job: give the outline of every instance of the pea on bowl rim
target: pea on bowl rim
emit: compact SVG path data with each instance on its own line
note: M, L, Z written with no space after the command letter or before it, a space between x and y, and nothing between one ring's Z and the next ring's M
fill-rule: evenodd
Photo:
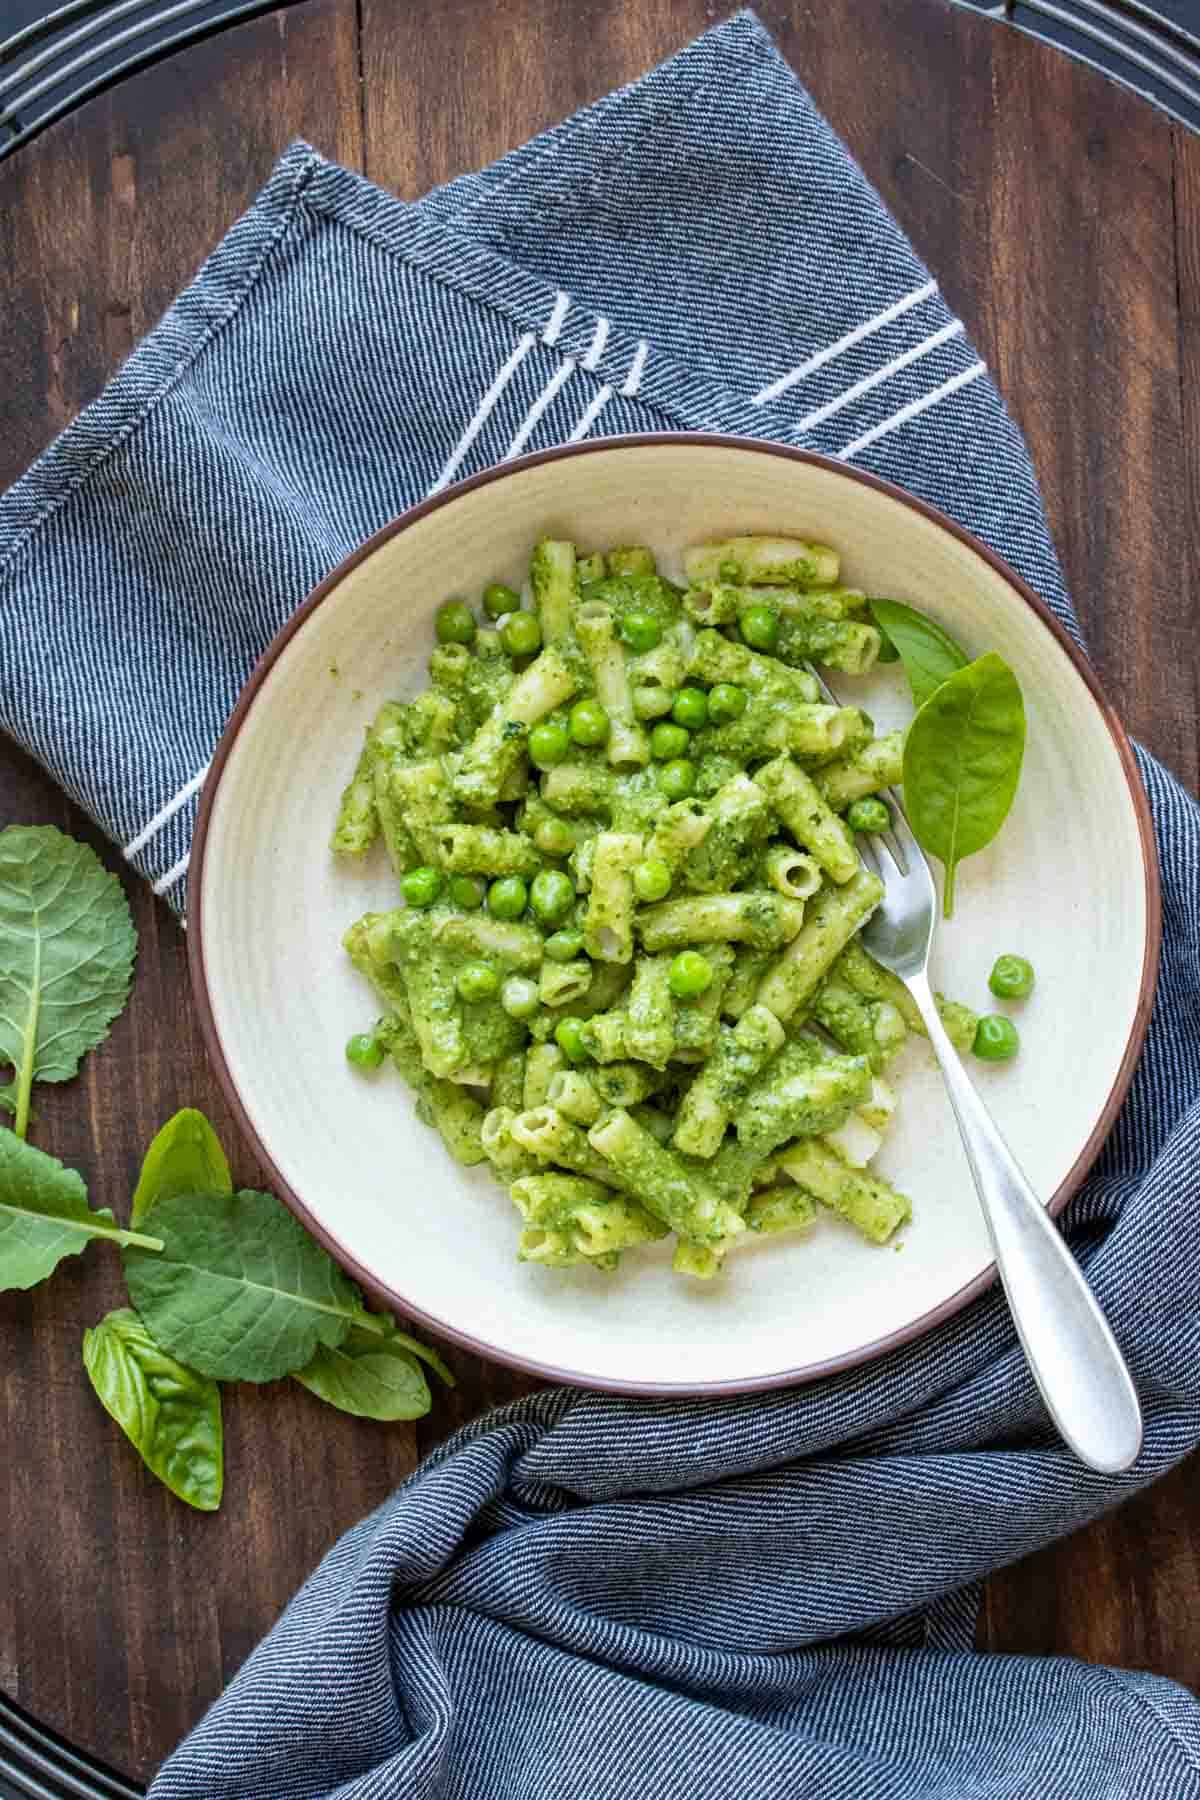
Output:
M208 1056L233 1118L279 1195L311 1234L376 1301L436 1335L487 1360L550 1380L595 1390L650 1397L741 1393L798 1385L866 1364L927 1334L992 1286L998 1276L994 1262L942 1301L899 1328L837 1356L764 1375L703 1382L631 1381L588 1374L503 1350L416 1305L375 1276L309 1208L279 1170L269 1148L252 1123L230 1071L216 1023L205 970L203 876L213 811L226 761L264 681L288 643L351 571L389 540L466 493L543 464L634 448L689 446L771 456L822 468L907 506L967 546L998 573L1049 630L1087 687L1116 747L1137 822L1145 890L1146 926L1138 999L1121 1062L1098 1120L1067 1174L1046 1204L1055 1218L1079 1188L1116 1120L1143 1046L1154 1002L1161 942L1161 886L1152 816L1131 743L1088 660L1044 602L996 551L944 512L883 477L814 451L726 433L668 432L615 435L535 452L479 472L409 507L339 562L289 618L260 657L241 692L215 750L198 806L187 881L188 959L192 991Z

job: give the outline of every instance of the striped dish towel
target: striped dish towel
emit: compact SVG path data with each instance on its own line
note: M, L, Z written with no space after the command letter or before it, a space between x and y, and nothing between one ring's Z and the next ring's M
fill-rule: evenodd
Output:
M1141 1674L971 1653L972 1580L1086 1520L1164 1470L1198 1443L1200 1079L1200 813L1162 768L1143 756L1164 873L1164 948L1159 1002L1126 1108L1067 1225L1134 1368L1146 1410L1146 1450L1132 1473L1104 1478L1081 1467L1054 1439L996 1294L886 1360L798 1391L700 1401L638 1401L558 1389L507 1408L460 1433L333 1551L152 1790L162 1800L443 1797L461 1800L990 1800L1200 1800L1200 1708L1172 1683ZM964 522L1010 560L1077 637L1026 451L974 349L896 224L751 16L742 13L654 72L492 166L406 206L300 145L116 380L0 503L0 723L44 763L178 912L199 786L237 692L269 639L330 567L399 511L477 469L554 443L619 432L713 428L811 446L895 480Z

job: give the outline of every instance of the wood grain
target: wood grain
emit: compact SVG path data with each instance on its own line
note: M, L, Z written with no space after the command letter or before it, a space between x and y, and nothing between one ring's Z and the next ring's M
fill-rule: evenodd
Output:
M1192 538L1200 509L1200 144L1094 73L982 18L931 0L768 0L759 13L933 267L995 372L1030 440L1061 551L1106 684L1134 729L1194 786L1200 765L1196 694L1200 581ZM9 380L0 386L0 484L8 483L100 386L260 186L279 151L297 134L408 197L494 157L668 54L726 10L699 0L403 0L312 0L186 51L86 107L0 167L0 307ZM411 1469L417 1454L486 1407L535 1384L449 1348L459 1385L415 1431L340 1418L289 1384L228 1395L228 1499L216 1519L189 1514L148 1477L93 1400L79 1365L80 1332L121 1297L114 1263L96 1248L34 1294L0 1296L0 1441L21 1451L0 1459L0 1686L48 1723L132 1774L146 1777L252 1648L325 1548ZM992 1579L980 1639L995 1649L1064 1653L1148 1667L1200 1686L1194 1599L1200 1579L1200 1514L1194 1461L1119 1512ZM147 1138L178 1105L201 1105L227 1138L240 1181L259 1178L231 1129L190 1017L182 936L164 910L130 885L142 945L133 1004L78 1083L40 1095L39 1141L86 1171L96 1198L123 1210ZM0 820L48 821L100 842L47 780L13 748L0 748Z

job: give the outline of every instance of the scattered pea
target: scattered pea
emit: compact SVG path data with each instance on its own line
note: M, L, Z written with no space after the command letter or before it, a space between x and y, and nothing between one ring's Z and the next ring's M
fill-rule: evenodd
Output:
M847 823L855 833L879 833L890 829L892 822L890 810L884 802L875 797L864 797L852 803L846 814Z
M667 801L674 802L688 797L694 789L696 777L695 765L688 759L680 757L664 764L659 773L659 787Z
M569 1061L578 1062L589 1059L589 1055L583 1040L583 1022L578 1016L568 1015L559 1021L555 1028L555 1040Z
M560 857L569 855L576 847L576 833L567 820L554 817L541 819L534 830L534 841L537 847L545 855Z
M623 642L636 654L643 654L656 648L661 640L661 626L653 614L639 610L627 612L621 619L618 626L618 634Z
M582 699L572 707L569 717L570 738L577 744L584 747L599 746L606 742L611 727L607 713L596 699Z
M466 963L458 973L456 979L456 988L462 999L469 1002L481 1001L494 997L499 991L501 984L499 974L491 964L481 961Z
M668 977L670 990L678 998L689 998L697 996L706 991L713 979L713 968L708 959L698 951L686 950L677 955L672 962Z
M739 616L739 629L743 640L750 648L761 651L772 651L778 642L780 630L779 615L775 608L769 605L759 603L750 606Z
M574 928L564 928L556 931L547 938L543 947L544 955L554 962L565 963L577 959L583 954L584 940L582 931Z
M713 687L708 694L708 714L710 721L714 724L729 722L741 716L747 706L747 695L743 688L734 684L720 683Z
M442 605L438 610L435 623L436 636L440 643L469 645L474 641L477 628L474 616L467 605L460 601L451 601Z
M997 958L989 977L989 988L998 997L1008 999L1024 999L1031 993L1035 984L1035 974L1032 964L1025 958L1015 954L1004 954Z
M351 1065L364 1070L373 1070L378 1068L384 1060L384 1050L374 1033L359 1033L351 1036L346 1043L345 1050L346 1059Z
M542 870L534 877L529 892L529 901L534 914L543 925L556 925L566 918L575 903L575 893L574 884L562 870Z
M540 1009L540 999L537 984L525 976L512 975L505 980L501 989L500 998L502 1008L512 1018L522 1020L530 1018Z
M665 762L678 757L687 749L689 742L689 735L682 725L663 721L654 726L650 735L651 756L656 760Z
M505 920L515 920L524 912L528 899L528 892L525 881L520 876L509 876L496 879L489 886L487 900L488 910L494 918Z
M988 1014L979 1019L972 1047L974 1055L984 1060L996 1062L1011 1060L1017 1053L1019 1048L1019 1035L1016 1027L1008 1017L998 1014Z
M709 711L708 695L701 688L688 686L680 689L676 695L672 709L672 717L676 724L690 731L699 731L707 723Z
M509 616L501 628L501 641L506 652L514 658L532 656L540 649L542 641L541 627L533 613L526 611L516 611Z
M454 904L466 910L475 910L482 906L486 893L486 883L478 877L460 874L452 877L450 884L450 896Z
M643 902L650 903L663 899L670 890L672 877L668 864L660 858L649 858L636 864L632 873L632 881L636 897Z
M519 609L521 604L519 593L504 583L490 583L483 589L482 600L483 608L488 617L494 620L499 619Z
M401 890L408 905L417 908L426 908L434 904L442 890L442 874L435 868L428 865L421 865L405 873L401 880Z
M527 742L530 759L537 768L546 769L556 766L564 760L570 748L570 734L566 725L558 721L543 720L531 728Z

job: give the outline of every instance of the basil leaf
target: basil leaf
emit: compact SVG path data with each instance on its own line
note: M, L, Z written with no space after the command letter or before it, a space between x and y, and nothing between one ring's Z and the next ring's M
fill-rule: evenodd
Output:
M178 1497L199 1510L214 1511L219 1507L223 1486L223 1433L220 1390L215 1382L185 1367L159 1347L134 1311L121 1308L84 1333L82 1361L99 1400L138 1451L149 1469Z
M967 665L969 658L942 627L919 611L903 603L883 598L872 598L868 603L875 624L900 657L910 684L915 706L919 709L946 679Z
M64 1081L76 1074L81 1057L104 1038L127 999L136 947L136 935L121 883L105 869L93 851L51 827L12 826L0 832L0 1059L15 1068L15 1131L23 1138L28 1124L29 1092L32 1080Z
M409 1419L424 1416L431 1406L430 1392L417 1358L429 1363L449 1385L454 1385L453 1376L440 1357L395 1327L390 1319L376 1318L386 1329L382 1337L355 1325L338 1347L320 1347L311 1362L292 1378L332 1406L357 1416L382 1420Z
M365 1310L358 1290L280 1201L268 1194L244 1190L235 1194L173 1195L156 1201L147 1220L164 1242L161 1257L130 1249L123 1258L131 1300L158 1344L191 1367L218 1380L271 1381L306 1366L320 1345L340 1345L353 1324L383 1331Z
M131 1224L136 1227L158 1200L180 1194L232 1194L233 1186L228 1163L211 1124L199 1110L186 1108L174 1115L158 1132L146 1151L132 1204Z
M105 1238L120 1245L141 1245L147 1261L154 1260L148 1253L162 1248L160 1240L120 1229L109 1209L93 1210L88 1207L86 1187L80 1174L22 1140L6 1128L0 1128L0 1289L28 1289L50 1275L64 1256L81 1253L93 1238Z
M944 916L952 916L957 863L986 846L995 837L1011 807L1021 771L1026 731L1023 697L1015 675L999 656L990 652L945 680L919 710L906 737L903 773L905 810L911 827L922 846L945 864Z

